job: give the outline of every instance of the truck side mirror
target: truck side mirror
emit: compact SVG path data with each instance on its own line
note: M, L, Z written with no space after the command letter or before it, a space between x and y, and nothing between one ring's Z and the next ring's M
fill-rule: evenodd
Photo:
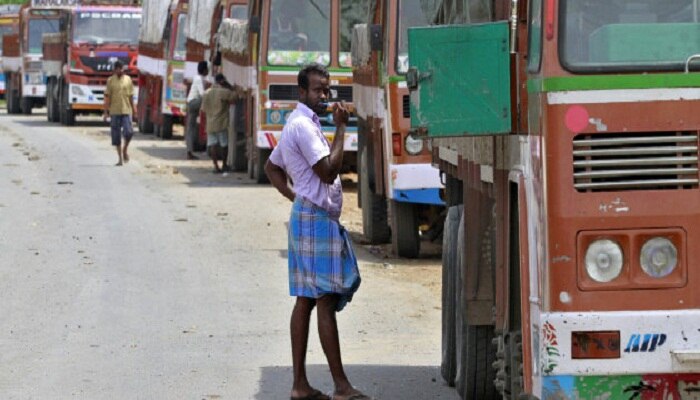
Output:
M249 25L249 31L252 33L260 34L260 17L256 15L250 17L248 27Z
M381 51L383 46L383 41L382 26L377 24L369 25L370 45L372 51Z

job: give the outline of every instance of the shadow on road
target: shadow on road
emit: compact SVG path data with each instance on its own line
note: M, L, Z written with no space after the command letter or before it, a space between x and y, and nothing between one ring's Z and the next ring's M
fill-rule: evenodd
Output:
M413 400L434 399L457 399L457 395L441 381L439 367L435 366L402 366L380 365L345 365L346 373L355 387L377 400L388 400L409 399ZM261 400L284 399L289 398L290 390L292 383L292 367L277 366L262 368L258 392L253 399ZM308 365L307 374L312 385L325 393L330 393L333 389L331 376L326 365Z
M186 150L184 146L182 148L178 147L177 148L169 147L155 147L139 146L139 150L147 154L152 157L164 160L168 160L172 161L177 160L183 160L186 154ZM144 140L154 140L154 136L147 136L143 138L139 137L138 139ZM136 134L135 137L136 140Z

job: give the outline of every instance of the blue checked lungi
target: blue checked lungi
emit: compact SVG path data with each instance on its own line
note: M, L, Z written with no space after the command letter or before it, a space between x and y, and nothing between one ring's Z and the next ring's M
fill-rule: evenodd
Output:
M351 301L353 295L359 287L361 280L357 263L348 233L338 221L330 217L328 212L322 208L305 199L298 197L293 204L289 223L288 254L290 296L318 298L328 294L336 294L341 296L336 311L342 310L347 303Z

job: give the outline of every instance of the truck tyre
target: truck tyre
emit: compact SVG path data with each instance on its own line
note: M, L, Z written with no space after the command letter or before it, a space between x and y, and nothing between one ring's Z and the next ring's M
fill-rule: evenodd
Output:
M75 112L70 107L69 96L68 85L64 83L60 86L62 88L60 97L62 101L61 101L59 106L60 110L60 121L63 125L68 126L73 126L75 123Z
M455 386L456 366L456 352L455 342L456 328L455 324L456 308L456 274L458 270L459 258L458 228L462 218L463 206L453 206L448 209L444 228L442 262L442 295L441 299L442 307L442 347L441 370L442 377L449 386Z
M461 249L458 252L458 269L456 275L456 288L455 293L457 310L455 319L456 331L456 371L455 386L463 399L495 400L500 398L495 385L496 372L493 365L497 358L497 347L494 343L495 330L492 325L471 325L466 314L467 303L464 291L467 264ZM461 246L465 241L465 231L464 218L460 218L460 223L457 236L457 243Z
M15 85L13 84L14 80L11 73L6 75L7 87L6 91L7 95L7 109L9 114L16 114L20 113L19 96L19 88L14 87Z
M359 183L360 207L362 211L363 232L366 239L373 244L388 243L391 237L391 232L390 227L387 221L387 203L385 197L375 194L370 187L370 177L369 164L371 161L369 155L369 150L367 146L363 146L360 151Z
M172 138L173 128L173 116L169 114L165 114L163 115L162 116L162 124L160 128L160 136L164 139L170 139Z
M24 96L22 96L20 101L20 105L21 113L25 115L31 115L32 109L32 98Z
M55 78L48 81L47 90L47 117L50 122L59 122L59 109L58 90L58 86Z
M143 134L149 134L153 133L153 123L150 116L151 112L150 108L148 104L147 94L147 90L139 90L139 102L137 107L139 112L138 124L139 132Z
M247 165L246 152L246 147L245 132L234 132L233 139L229 144L232 153L231 168L235 171L241 172L246 170Z
M460 393L463 399L498 400L502 400L494 384L495 376L495 371L492 365L496 359L496 348L493 343L494 335L494 327L490 325L477 326L469 325L464 335L466 350L463 354L465 358L464 383L464 388Z
M415 204L391 200L391 224L392 248L395 254L400 257L409 258L417 258L420 251L420 241L418 229L418 222Z
M256 147L255 150L256 156L254 162L254 174L253 178L257 184L261 184L270 183L265 172L264 169L265 164L270 155L271 150L265 149L261 149Z

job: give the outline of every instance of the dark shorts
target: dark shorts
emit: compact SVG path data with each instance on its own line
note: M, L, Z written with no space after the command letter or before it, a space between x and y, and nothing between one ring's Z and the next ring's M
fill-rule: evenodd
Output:
M112 146L120 146L122 136L126 139L131 139L133 135L132 120L131 115L125 114L120 115L111 115L111 123L110 121L111 132Z

